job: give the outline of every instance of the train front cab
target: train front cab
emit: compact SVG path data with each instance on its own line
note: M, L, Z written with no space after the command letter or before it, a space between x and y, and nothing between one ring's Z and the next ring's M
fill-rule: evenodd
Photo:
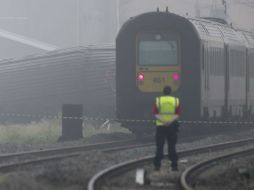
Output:
M154 125L154 123L139 122L128 122L129 119L136 120L153 120L151 108L155 101L155 97L161 95L164 85L171 85L173 89L173 95L180 98L182 110L182 119L190 120L194 118L199 118L200 114L200 76L199 47L200 43L199 38L193 26L189 20L183 17L167 12L155 12L144 14L131 19L124 25L117 36L116 45L116 109L118 119L122 120L122 124L134 131L141 130L143 131ZM161 49L169 48L177 52L177 56L169 57L167 51L155 53L158 46ZM162 58L153 58L156 54L162 56ZM170 65L170 61L172 63L178 63Z

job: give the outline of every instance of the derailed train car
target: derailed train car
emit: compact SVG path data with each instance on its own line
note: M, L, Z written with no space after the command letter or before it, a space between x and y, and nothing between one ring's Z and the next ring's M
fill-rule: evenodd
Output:
M90 46L88 47L80 47L61 50L50 52L46 54L29 56L15 60L7 60L0 62L0 113L1 121L26 121L37 120L47 116L56 116L61 112L62 104L83 104L84 115L88 117L111 118L115 115L115 86L114 82L115 66L115 48L112 46Z
M153 119L151 108L154 103L155 97L161 94L162 90L165 85L170 85L173 90L173 95L179 97L181 101L182 113L181 120L195 121L206 120L217 120L221 121L239 119L245 120L250 119L254 112L254 34L246 31L237 30L225 23L203 18L187 18L167 12L150 12L132 18L123 25L117 37L116 44L116 108L117 118L122 121L122 125L137 133L140 133L151 130L152 122L145 122Z

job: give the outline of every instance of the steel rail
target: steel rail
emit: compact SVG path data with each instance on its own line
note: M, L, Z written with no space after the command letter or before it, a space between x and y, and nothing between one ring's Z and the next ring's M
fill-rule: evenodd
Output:
M7 159L8 158L19 158L19 160L18 161L14 161L11 163L0 165L0 172L3 173L10 172L16 169L19 167L27 166L28 165L39 164L52 161L59 160L71 157L76 157L80 155L86 151L96 150L100 150L104 152L113 152L122 150L131 149L138 147L150 146L154 144L150 143L145 143L141 144L130 140L127 140L123 141L118 141L108 143L104 143L96 144L85 146L72 147L73 148L75 149L71 150L71 147L58 149L46 150L42 151L26 152L19 154L5 155L1 158ZM40 156L40 157L28 159L21 161L20 156L28 156L26 155L35 156ZM129 146L123 143L130 143L130 145Z
M87 187L88 190L98 190L99 188L107 177L113 177L121 173L124 173L125 171L129 171L137 167L140 167L152 162L154 155L150 155L140 159L137 159L121 163L105 169L101 171L96 174L90 179L88 184ZM251 139L247 139L238 141L232 141L224 143L215 144L193 149L178 152L179 157L184 157L189 156L196 153L203 153L212 151L217 150L221 150L227 148L231 148L237 146L241 146L246 145L249 143L254 143L254 138L249 138Z
M65 154L79 153L87 151L96 150L100 150L104 149L110 151L110 150L114 151L114 149L118 150L126 148L126 149L135 147L136 146L142 146L142 144L136 140L132 139L131 140L127 140L115 141L98 143L85 145L74 146L57 148L41 150L37 151L30 151L22 152L7 154L0 154L0 162L4 162L4 161L8 160L8 162L12 159L17 159L21 157L30 156L34 156L41 157L58 155Z
M243 151L239 151L234 153L230 153L225 155L214 158L206 161L195 164L188 168L181 174L180 179L180 186L185 190L193 190L192 186L191 188L191 183L195 177L196 176L200 175L203 172L217 164L216 162L219 162L227 160L234 158L238 158L243 156L247 156L254 155L254 148L251 148Z

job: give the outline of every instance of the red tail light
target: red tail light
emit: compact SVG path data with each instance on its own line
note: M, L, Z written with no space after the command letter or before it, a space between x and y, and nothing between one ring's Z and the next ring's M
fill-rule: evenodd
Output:
M172 78L175 82L176 81L180 80L180 74L176 72L172 74Z
M144 79L144 74L143 73L139 73L137 77L139 81L143 81Z

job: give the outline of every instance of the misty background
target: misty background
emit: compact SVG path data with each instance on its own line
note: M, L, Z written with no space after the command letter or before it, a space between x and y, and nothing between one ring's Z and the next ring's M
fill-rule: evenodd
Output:
M155 11L158 7L162 12L168 7L169 11L180 15L192 17L199 16L210 16L223 14L224 8L222 4L222 0L132 0L0 0L0 60L3 59L41 53L57 49L66 48L77 46L85 46L93 44L101 45L102 44L114 44L117 33L122 24L131 17L149 11ZM254 31L254 23L252 19L254 15L254 0L226 0L227 4L227 19L234 27Z

